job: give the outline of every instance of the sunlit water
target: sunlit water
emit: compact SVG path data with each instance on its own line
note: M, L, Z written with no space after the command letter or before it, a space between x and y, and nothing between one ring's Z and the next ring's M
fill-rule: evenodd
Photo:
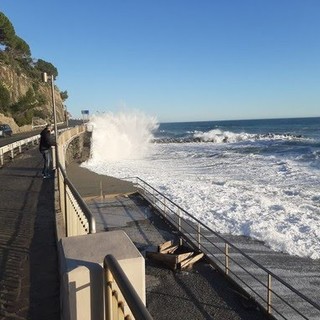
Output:
M263 241L273 249L296 255L320 259L320 136L318 128L320 119L306 119L183 123L157 125L155 119L137 113L112 115L108 114L93 117L91 122L94 127L92 141L92 157L84 166L95 172L120 178L138 176L162 192L190 213L218 232L239 235L245 235Z

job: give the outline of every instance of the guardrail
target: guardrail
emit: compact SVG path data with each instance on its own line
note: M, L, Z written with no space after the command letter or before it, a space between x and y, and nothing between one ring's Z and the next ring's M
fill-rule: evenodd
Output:
M57 149L58 157L57 170L59 195L60 209L64 218L65 226L65 234L67 237L92 233L96 233L96 225L94 217L79 193L68 178L65 170L66 166L65 159L65 152L70 142L77 136L85 132L85 126L79 126L81 127L76 127L61 133L58 138L58 144Z
M151 320L153 319L138 295L124 272L118 262L113 255L107 255L104 260L105 282L105 300L106 320L127 319L127 320L131 319L130 313L134 316L135 319L144 320ZM130 312L126 311L128 305Z
M280 278L227 240L219 234L211 229L149 184L138 177L124 179L132 181L138 189L140 194L152 205L179 231L182 238L192 246L203 252L215 267L225 274L226 277L240 287L262 307L271 316L283 319L320 319L320 305L307 297Z
M40 136L36 135L31 137L11 143L6 145L2 147L0 147L0 166L2 167L4 164L6 160L13 160L17 153L19 154L23 152L23 148L28 148L30 145L33 146L39 142Z

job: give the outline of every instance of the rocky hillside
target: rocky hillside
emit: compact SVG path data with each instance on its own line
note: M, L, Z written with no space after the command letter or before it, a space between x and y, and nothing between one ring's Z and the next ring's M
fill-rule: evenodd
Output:
M3 12L0 12L0 123L8 123L15 132L26 129L36 122L36 124L41 124L53 122L53 113L51 83L43 83L40 76L45 72L55 79L58 75L58 71L54 65L44 60L32 57L29 45L20 37L16 33L13 25ZM54 98L56 106L57 116L57 121L62 123L65 119L65 112L63 103L68 97L67 91L60 92L56 86L54 93Z
M51 83L41 83L40 80L35 82L35 80L30 78L22 73L17 74L17 72L11 67L0 62L0 85L6 88L10 96L10 101L12 104L17 103L31 91L43 97L43 104L39 104L33 108L37 110L44 122L53 122L53 111L52 102ZM31 124L20 128L14 120L14 111L10 109L6 116L0 113L0 123L8 123L15 132L23 131L30 128ZM55 100L57 112L57 122L63 122L65 118L65 113L62 99L61 98L59 90L55 87Z

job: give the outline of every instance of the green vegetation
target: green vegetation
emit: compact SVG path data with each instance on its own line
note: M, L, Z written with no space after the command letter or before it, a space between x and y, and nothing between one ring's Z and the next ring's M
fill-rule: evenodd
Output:
M40 92L41 86L41 74L46 71L48 75L53 75L54 79L58 76L58 70L54 65L41 59L36 60L31 57L31 51L29 45L17 35L13 26L9 19L0 11L0 64L9 66L19 75L24 74L32 80L32 87L27 91L25 95L19 98L19 101L11 101L10 89L6 85L4 81L0 78L0 112L13 117L18 125L30 124L33 117L46 118L45 112L41 111L40 107L47 103L45 96ZM59 92L62 99L64 102L68 97L67 91Z
M2 111L7 112L9 108L10 104L10 95L9 91L5 86L0 83L0 110L4 110Z

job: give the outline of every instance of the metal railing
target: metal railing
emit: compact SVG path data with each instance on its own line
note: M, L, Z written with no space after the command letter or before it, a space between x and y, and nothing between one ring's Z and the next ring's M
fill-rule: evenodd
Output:
M60 209L64 218L65 228L65 237L87 234L96 232L96 225L95 220L90 210L87 205L82 198L67 176L65 171L62 167L60 163L58 163L58 181L59 187Z
M57 151L58 155L57 171L60 208L64 220L65 228L65 234L67 237L92 233L96 233L96 223L94 218L86 203L68 178L65 170L66 166L65 161L65 152L70 142L77 136L85 132L85 126L81 126L70 129L63 132L59 135Z
M13 160L17 153L18 154L22 153L23 149L38 144L40 138L39 134L31 137L8 144L2 147L0 147L0 166L1 168L4 164L6 160Z
M211 229L207 226L153 187L138 177L125 179L132 181L139 191L139 193L161 213L164 218L180 232L180 236L193 247L203 252L215 267L225 274L227 278L240 287L264 309L271 316L283 319L320 319L320 305L310 299L245 253L219 234Z
M104 260L105 282L105 300L106 320L113 320L122 319L131 320L131 313L135 319L144 320L151 320L153 319L138 295L118 262L113 255L107 255Z

